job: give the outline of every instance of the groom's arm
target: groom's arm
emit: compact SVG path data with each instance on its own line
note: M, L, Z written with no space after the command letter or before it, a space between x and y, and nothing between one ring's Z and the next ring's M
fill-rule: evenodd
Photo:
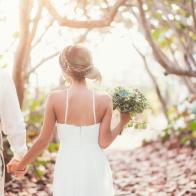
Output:
M12 150L14 154L14 159L20 160L27 151L26 140L26 131L23 117L21 112L15 87L14 83L12 79L9 75L5 73L2 78L1 82L3 82L2 86L3 86L1 93L2 93L1 98L0 105L1 103L0 109L1 107L0 114L1 122L3 131L6 135Z

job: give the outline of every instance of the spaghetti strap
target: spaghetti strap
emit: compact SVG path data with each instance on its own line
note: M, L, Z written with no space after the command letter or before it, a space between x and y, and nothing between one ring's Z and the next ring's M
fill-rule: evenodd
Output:
M68 89L69 91L69 89L67 88L66 92L67 90L66 95L66 99L65 112L65 125L67 123L67 119L68 109Z
M94 124L96 124L96 117L95 104L95 96L94 89L92 93L93 93L93 114L94 120Z

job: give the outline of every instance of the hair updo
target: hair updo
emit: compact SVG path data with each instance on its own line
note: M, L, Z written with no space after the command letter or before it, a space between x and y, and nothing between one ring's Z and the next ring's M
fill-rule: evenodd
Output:
M101 81L101 75L99 71L93 64L92 57L90 52L87 48L77 45L72 45L74 46L69 46L63 49L60 53L59 58L59 62L63 71L72 77L76 80L82 80L86 78L92 79L96 80Z

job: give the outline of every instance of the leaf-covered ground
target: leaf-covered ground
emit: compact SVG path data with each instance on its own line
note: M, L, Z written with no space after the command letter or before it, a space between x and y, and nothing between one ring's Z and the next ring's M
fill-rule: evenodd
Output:
M138 148L132 151L124 150L108 150L107 153L113 172L114 180L114 184L116 191L116 195L123 196L192 196L196 196L196 150L186 147L169 149L164 145L158 142L156 142L143 147ZM32 175L28 174L25 178L20 181L13 180L12 182L7 184L6 189L6 196L47 196L51 195L51 175L53 166L49 164L43 180L36 180Z

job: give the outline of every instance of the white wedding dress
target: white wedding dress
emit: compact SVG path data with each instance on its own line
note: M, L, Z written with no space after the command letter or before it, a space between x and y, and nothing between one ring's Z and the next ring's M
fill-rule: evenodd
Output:
M67 92L66 106L65 117L65 124L57 123L57 128L58 134L60 141L60 148L58 153L56 162L55 166L53 188L53 196L114 196L112 174L108 161L103 151L98 144L98 140L100 123L96 123L95 103L95 99L94 92L92 93L93 99L93 104L94 124L86 126L78 126L74 125L66 124L67 121L68 100L68 89Z

